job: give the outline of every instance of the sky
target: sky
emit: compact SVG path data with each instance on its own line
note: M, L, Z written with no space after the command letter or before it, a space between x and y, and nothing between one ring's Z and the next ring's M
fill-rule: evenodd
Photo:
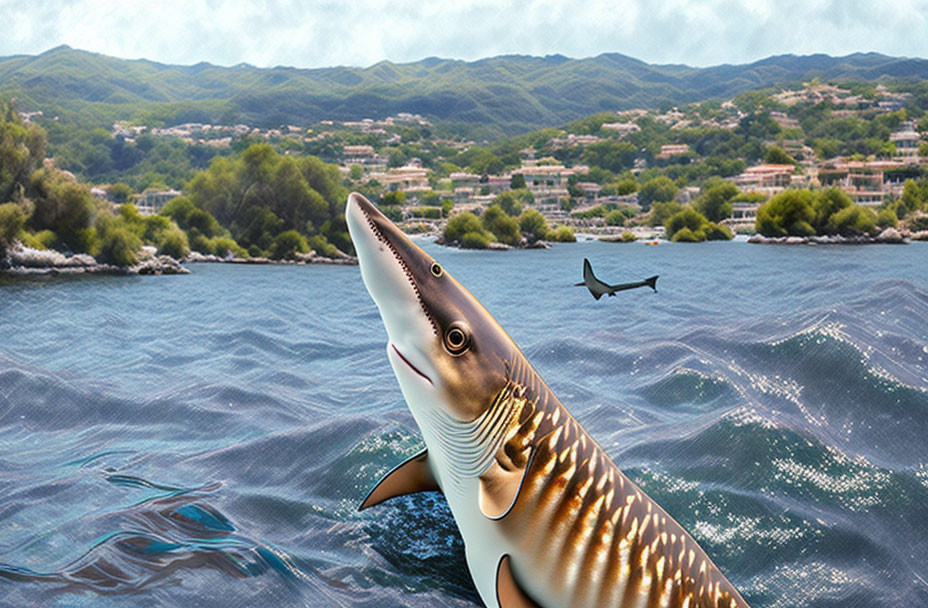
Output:
M165 63L192 64L204 61L220 65L247 63L262 67L282 65L299 67L368 66L380 61L409 62L432 56L469 60L504 54L593 56L615 51L652 63L679 63L696 66L751 62L771 55L824 53L835 55L873 51L895 56L928 57L928 0L613 0L496 2L485 0L391 0L296 1L292 0L0 0L0 55L37 54L61 44L123 58L144 58Z

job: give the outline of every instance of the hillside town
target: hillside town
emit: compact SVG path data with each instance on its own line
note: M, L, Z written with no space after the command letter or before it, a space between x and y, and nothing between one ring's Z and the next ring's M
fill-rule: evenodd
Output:
M693 204L712 186L731 183L724 217L713 218L731 233L755 233L759 207L786 190L820 191L837 188L854 204L878 211L902 199L907 184L922 179L928 159L927 118L913 103L912 94L888 89L885 85L836 85L814 81L788 89L749 92L727 101L601 113L563 126L495 140L477 141L412 113L353 121L324 120L308 125L289 125L273 128L195 123L155 127L118 120L110 132L112 152L165 146L193 151L207 159L233 155L254 144L265 142L285 156L312 155L337 166L346 188L360 191L390 210L390 216L411 232L441 233L449 218L467 212L480 216L506 192L515 192L554 228L565 226L576 232L609 236L628 232L644 239L662 235L664 217L657 221L651 203ZM185 192L186 182L150 173L127 194L113 198L113 183L97 183L91 191L100 199L115 204L132 201L142 215L154 215ZM24 123L41 118L41 111L20 115ZM651 185L662 184L656 195Z

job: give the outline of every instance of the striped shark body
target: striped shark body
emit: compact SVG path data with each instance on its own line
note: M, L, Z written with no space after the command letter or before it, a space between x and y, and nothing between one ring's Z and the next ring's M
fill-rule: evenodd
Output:
M464 540L467 563L479 594L488 607L744 608L748 605L687 532L624 475L553 394L505 332L475 298L359 194L349 196L346 219L359 256L363 278L382 315L389 338L388 357L427 448L389 473L360 505L364 509L395 496L421 491L442 491Z

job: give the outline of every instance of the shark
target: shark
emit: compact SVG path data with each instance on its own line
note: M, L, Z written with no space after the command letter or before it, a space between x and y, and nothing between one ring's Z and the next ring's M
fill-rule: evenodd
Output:
M604 295L615 296L616 292L648 286L656 292L656 282L659 276L657 275L647 278L641 281L610 285L599 280L594 274L590 261L584 257L583 272L584 281L573 284L576 286L586 286L597 301Z
M359 506L362 511L401 495L437 491L443 493L463 539L467 564L478 594L488 608L581 608L594 607L747 608L746 602L685 529L629 479L559 401L498 322L472 294L363 196L353 192L347 200L346 221L358 256L362 278L381 315L387 335L386 353L406 402L423 437L425 449L394 468L371 491Z

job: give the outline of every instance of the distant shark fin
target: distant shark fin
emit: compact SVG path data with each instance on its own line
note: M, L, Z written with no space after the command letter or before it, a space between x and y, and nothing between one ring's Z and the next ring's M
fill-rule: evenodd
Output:
M480 487L479 504L481 511L485 517L492 519L499 519L503 517L509 512L516 500L521 489L525 473L528 469L531 458L529 452L531 448L526 448L526 466L512 470L505 470L496 459L487 470L479 476Z
M510 558L508 554L502 557L497 568L497 602L500 608L540 608L540 606L529 597L522 589L514 577L511 569Z
M433 474L427 460L427 450L423 450L402 463L385 475L371 491L359 507L359 512L392 498L409 494L428 491L442 491Z

